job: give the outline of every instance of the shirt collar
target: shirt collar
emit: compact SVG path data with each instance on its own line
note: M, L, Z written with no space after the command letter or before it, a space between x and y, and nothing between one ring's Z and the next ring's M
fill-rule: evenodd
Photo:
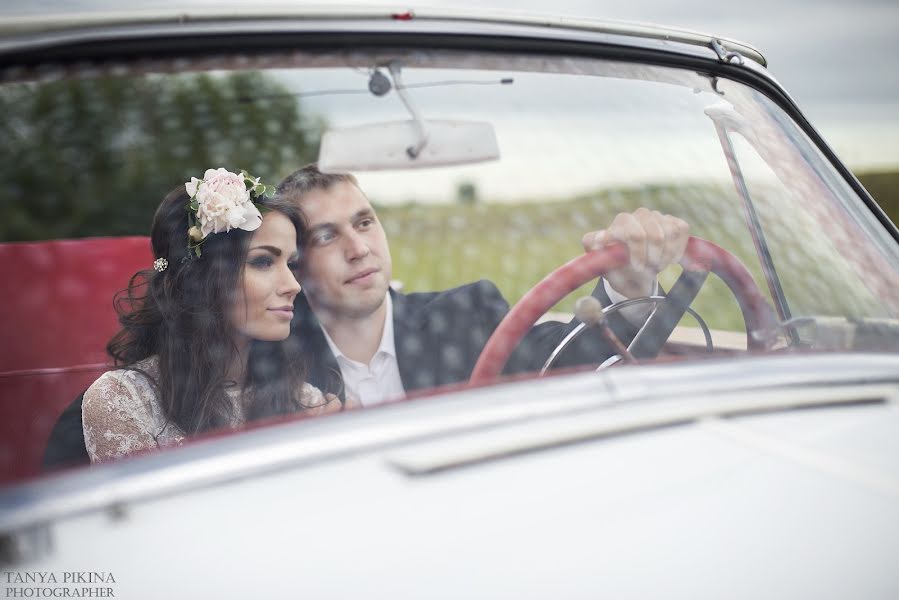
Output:
M394 334L393 313L393 305L391 296L388 290L385 300L386 306L385 321L379 346L376 354L383 352L395 359L396 358ZM333 341L324 327L321 327L323 333L326 341L333 355L338 361L342 360L354 363L356 362L344 355Z

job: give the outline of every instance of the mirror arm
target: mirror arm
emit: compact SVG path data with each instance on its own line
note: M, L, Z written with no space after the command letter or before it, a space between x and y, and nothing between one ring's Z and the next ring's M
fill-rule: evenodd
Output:
M389 71L393 79L395 89L400 98L413 118L415 127L418 134L418 141L413 145L406 148L406 152L411 159L417 158L428 142L428 133L424 126L424 121L408 95L402 80L401 71L401 67L398 61L391 61L388 66Z

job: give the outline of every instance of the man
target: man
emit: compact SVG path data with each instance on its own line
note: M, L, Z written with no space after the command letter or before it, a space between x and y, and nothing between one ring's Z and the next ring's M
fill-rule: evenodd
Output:
M297 203L306 218L308 230L298 278L304 291L296 301L295 338L307 360L308 381L321 389L357 398L364 407L399 398L412 390L467 381L484 344L508 310L508 304L492 282L482 281L445 291L404 295L389 289L392 263L385 232L371 204L352 175L323 174L312 164L289 175L278 187L278 194ZM657 272L680 259L687 242L688 227L685 221L641 208L632 214L619 214L607 230L587 233L581 242L587 252L617 240L627 244L632 262L606 276L608 285L594 293L608 304L607 293L616 299L649 295L654 289ZM539 369L551 351L578 323L544 323L532 328L509 361L505 373ZM597 362L614 353L596 331L581 335L558 366ZM626 344L637 329L621 317L611 325Z

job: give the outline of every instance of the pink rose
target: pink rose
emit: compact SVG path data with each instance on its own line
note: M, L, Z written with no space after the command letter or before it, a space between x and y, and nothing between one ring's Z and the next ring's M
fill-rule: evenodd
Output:
M227 232L234 228L252 231L259 227L262 221L261 214L252 201L243 176L226 170L222 168L209 169L205 172L202 180L195 178L185 184L186 192L198 202L197 216L203 238L211 233Z

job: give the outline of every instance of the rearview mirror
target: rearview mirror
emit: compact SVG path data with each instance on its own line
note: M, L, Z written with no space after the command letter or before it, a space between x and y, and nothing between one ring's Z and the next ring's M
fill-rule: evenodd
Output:
M339 172L408 169L465 164L499 159L499 148L493 127L490 123L442 120L408 120L364 125L360 126L326 131L321 142L318 163L319 169L324 172Z

